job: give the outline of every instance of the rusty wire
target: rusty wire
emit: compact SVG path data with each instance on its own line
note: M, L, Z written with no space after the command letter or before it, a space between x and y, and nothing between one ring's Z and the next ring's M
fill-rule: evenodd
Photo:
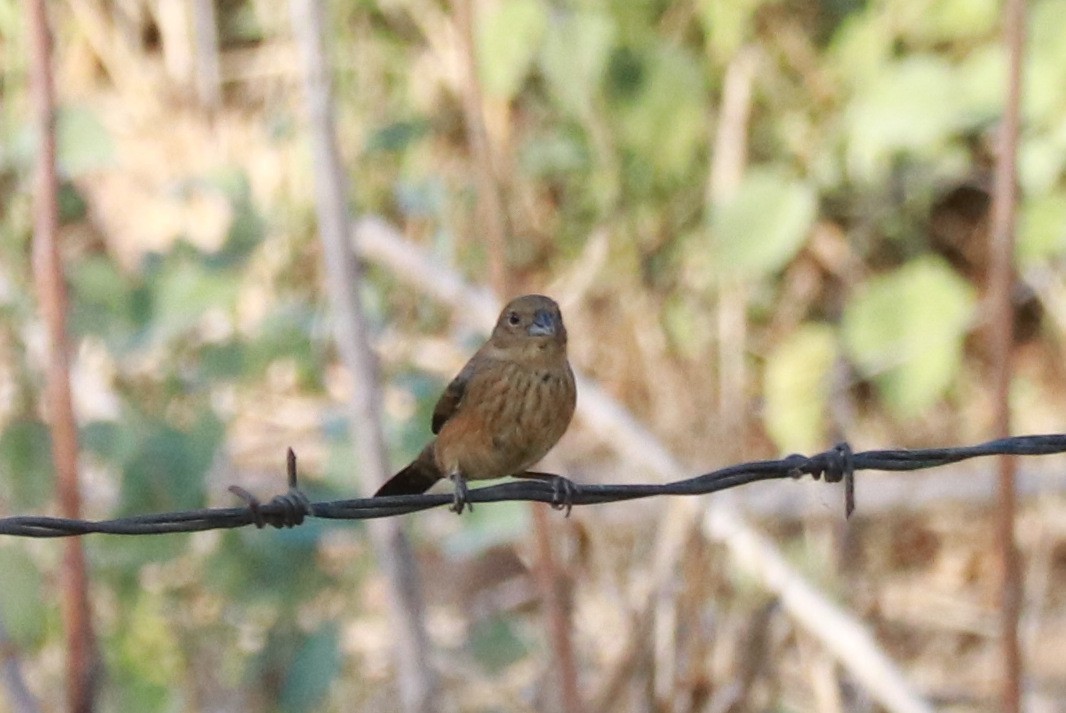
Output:
M854 508L854 472L863 470L910 471L940 466L972 458L999 455L1033 456L1066 453L1066 434L1013 436L971 446L924 449L878 450L854 453L846 442L811 457L795 454L779 459L738 464L690 478L662 484L596 484L575 486L567 505L592 505L665 495L703 495L762 480L811 476L832 483L844 481L845 514L849 516ZM253 524L261 528L268 525L278 528L299 526L307 517L340 520L361 520L400 515L453 504L453 496L448 493L366 498L312 503L299 488L295 453L288 449L288 491L263 504L242 488L233 486L229 489L247 503L241 507L203 509L94 521L38 516L0 517L0 535L49 538L96 534L140 535L236 528ZM535 501L558 505L558 492L549 482L523 480L469 490L468 502Z

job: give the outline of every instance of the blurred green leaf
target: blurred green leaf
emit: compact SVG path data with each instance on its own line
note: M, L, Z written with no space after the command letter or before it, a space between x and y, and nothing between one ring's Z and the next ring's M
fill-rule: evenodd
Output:
M373 132L367 141L365 150L369 154L377 152L401 152L428 134L431 128L429 122L425 118L414 120L402 120L389 123Z
M893 54L892 34L886 30L884 20L877 8L868 5L865 11L847 16L834 32L827 56L826 67L844 86L860 91L880 73Z
M1041 134L1029 137L1023 140L1019 148L1018 165L1019 181L1022 195L1035 198L1055 191L1060 178L1066 171L1066 125L1054 135Z
M80 443L87 451L91 452L115 465L124 465L136 451L138 444L138 435L135 429L129 427L126 423L115 421L94 421L85 425L80 432Z
M986 35L995 29L1000 18L1000 4L994 0L909 0L900 4L910 17L920 17L921 21L911 22L907 25L913 35L929 43L939 43L956 41Z
M172 628L174 621L166 599L157 592L142 590L136 592L124 613L122 625L122 636L119 646L125 672L134 674L144 684L153 684L161 689L160 694L180 676L183 670L182 654Z
M700 161L700 147L706 144L709 107L705 79L700 59L688 50L664 44L654 46L652 51L633 55L639 63L637 70L639 80L632 91L613 94L612 115L617 119L626 150L632 154L634 165L650 167L656 181L675 179Z
M965 125L978 128L998 121L1002 113L1003 89L1006 83L1006 65L1002 46L994 45L979 48L970 53L954 70L958 88L960 120Z
M257 530L227 531L205 565L205 579L209 586L232 600L248 603L264 603L290 607L295 606L330 582L329 577L317 566L316 555L318 544L324 533L332 525L310 519L298 528L283 530Z
M13 507L19 510L37 510L51 498L55 488L55 475L51 449L51 439L49 429L40 421L29 419L18 419L7 424L0 436L0 492L4 497L10 499Z
M814 452L824 447L826 439L825 429L832 369L838 355L837 340L834 330L823 324L804 324L768 355L765 372L765 421L768 432L778 446L791 452Z
M543 135L534 135L521 148L519 157L524 173L532 178L552 177L563 174L586 170L589 166L591 159L588 148L582 139L571 131L559 130Z
M976 302L973 288L938 258L917 258L892 273L872 278L845 308L842 325L842 337L849 355L863 374L873 379L891 409L901 417L915 416L942 397L957 375L961 364L963 341L972 320Z
M214 309L232 309L241 284L230 271L212 269L185 258L169 262L159 270L150 284L153 292L154 317L149 324L152 338L156 343L169 341L199 324L205 312Z
M1066 254L1066 193L1060 190L1040 197L1024 200L1021 207L1016 255L1022 265L1037 263Z
M60 224L64 225L81 220L86 216L88 207L77 186L72 181L64 180L59 183L57 198Z
M63 172L70 177L77 177L85 173L108 166L113 160L115 151L113 141L109 133L92 110L81 106L71 105L59 108L57 117L56 134L58 163Z
M593 98L599 94L615 33L615 27L610 15L589 11L555 13L550 16L540 57L540 64L549 88L561 105L563 110L578 118L587 118L593 104Z
M203 481L224 434L223 426L212 413L206 411L190 429L180 430L167 423L141 424L151 429L123 469L122 488L122 510L126 513L135 514L190 509L203 507L204 500Z
M425 217L430 218L437 218L443 213L448 201L448 194L443 184L436 177L423 180L413 181L399 181L394 188L394 197L404 215L413 218Z
M666 301L662 315L663 327L672 344L681 354L690 359L699 358L712 343L714 328L714 322L708 318L705 306L692 299L687 299L680 295ZM686 249L697 244L704 246L705 242L698 238L687 242ZM705 264L701 271L707 275L713 271ZM702 289L708 289L710 281L698 285ZM699 249L705 257L707 250Z
M47 615L42 576L37 564L28 556L23 547L10 543L0 546L0 571L3 575L3 584L0 588L0 619L15 649L26 651L34 650L43 642L46 632Z
M243 378L252 381L260 379L270 366L280 360L291 360L295 364L300 387L320 391L329 347L315 336L315 324L317 317L315 307L301 298L285 301L275 306L256 327L251 337L240 346L234 345L234 349L241 352L240 358L244 360ZM230 354L229 358L238 358L237 354Z
M469 640L469 645L475 659L491 674L499 673L528 654L530 647L519 634L513 623L502 617L494 616L487 619L479 621L472 627Z
M220 249L209 257L208 264L216 268L232 268L241 266L263 239L266 228L266 222L251 202L240 202L234 205L234 214L224 242Z
M1031 5L1027 25L1030 31L1027 41L1026 55L1027 61L1024 68L1025 88L1023 95L1023 111L1027 118L1046 125L1053 130L1061 128L1063 112L1066 107L1066 45L1062 38L1061 25L1066 9L1065 0L1044 0Z
M133 328L135 316L133 312L133 284L114 261L102 255L91 255L73 263L68 273L73 294L71 324L74 331L82 335L94 334L115 339L127 338Z
M477 47L478 69L487 94L509 100L517 94L530 69L543 37L548 19L547 7L538 0L503 0L488 6L477 25Z
M223 245L217 251L202 256L203 264L215 270L231 269L241 266L255 248L259 246L265 236L267 223L255 202L250 179L244 167L228 165L210 174L207 179L207 188L223 192L231 205L233 213Z
M897 152L928 152L942 144L951 132L961 127L969 116L965 111L959 76L945 58L934 55L911 55L886 65L855 97L847 114L849 133L848 157L851 168L859 177L869 180L879 177L887 167L887 159Z
M200 362L204 379L210 381L236 380L246 376L250 378L256 377L248 373L246 351L247 353L247 342L238 340L231 340L221 343L205 344L200 354Z
M699 18L702 22L710 51L719 62L726 63L748 39L752 31L752 19L755 12L762 3L762 0L701 0L698 4L700 13Z
M341 658L339 647L339 632L336 624L323 624L314 634L305 638L287 670L278 703L280 709L286 713L302 713L306 711L318 710L340 668Z
M178 644L169 626L171 620L162 609L159 595L139 589L129 590L123 601L123 615L115 630L107 630L103 649L108 654L107 667L112 684L107 691L115 710L135 710L151 713L175 710L175 700L181 697L175 689L183 671Z
M735 276L760 277L777 271L793 258L805 241L816 212L816 195L810 187L774 169L754 168L748 172L732 197L712 209L710 225L716 267L721 273Z

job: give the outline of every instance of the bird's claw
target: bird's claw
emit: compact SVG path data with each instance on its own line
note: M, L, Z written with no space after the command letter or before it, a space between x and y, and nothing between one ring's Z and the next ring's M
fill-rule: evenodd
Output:
M474 504L469 501L469 493L465 478L459 473L455 473L450 476L454 486L453 497L453 502L449 509L457 514L462 514L463 510L468 507L472 513Z

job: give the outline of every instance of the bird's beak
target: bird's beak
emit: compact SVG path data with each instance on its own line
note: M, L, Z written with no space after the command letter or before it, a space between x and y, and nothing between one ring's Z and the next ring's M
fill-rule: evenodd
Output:
M533 320L528 329L528 334L532 336L554 336L558 330L558 321L552 312L548 310L536 310Z

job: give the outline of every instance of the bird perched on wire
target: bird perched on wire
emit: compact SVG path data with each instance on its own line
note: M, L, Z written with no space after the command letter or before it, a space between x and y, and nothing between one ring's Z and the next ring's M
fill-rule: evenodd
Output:
M575 380L567 358L567 334L557 302L543 295L527 295L513 299L501 312L490 338L471 358L441 394L432 414L432 431L436 436L413 461L381 486L374 496L386 496L423 493L442 478L452 479L455 489L452 510L460 514L468 501L467 480L491 479L506 476L533 478L552 481L554 495L553 506L568 508L576 485L562 476L526 471L554 446L570 424L576 402Z

